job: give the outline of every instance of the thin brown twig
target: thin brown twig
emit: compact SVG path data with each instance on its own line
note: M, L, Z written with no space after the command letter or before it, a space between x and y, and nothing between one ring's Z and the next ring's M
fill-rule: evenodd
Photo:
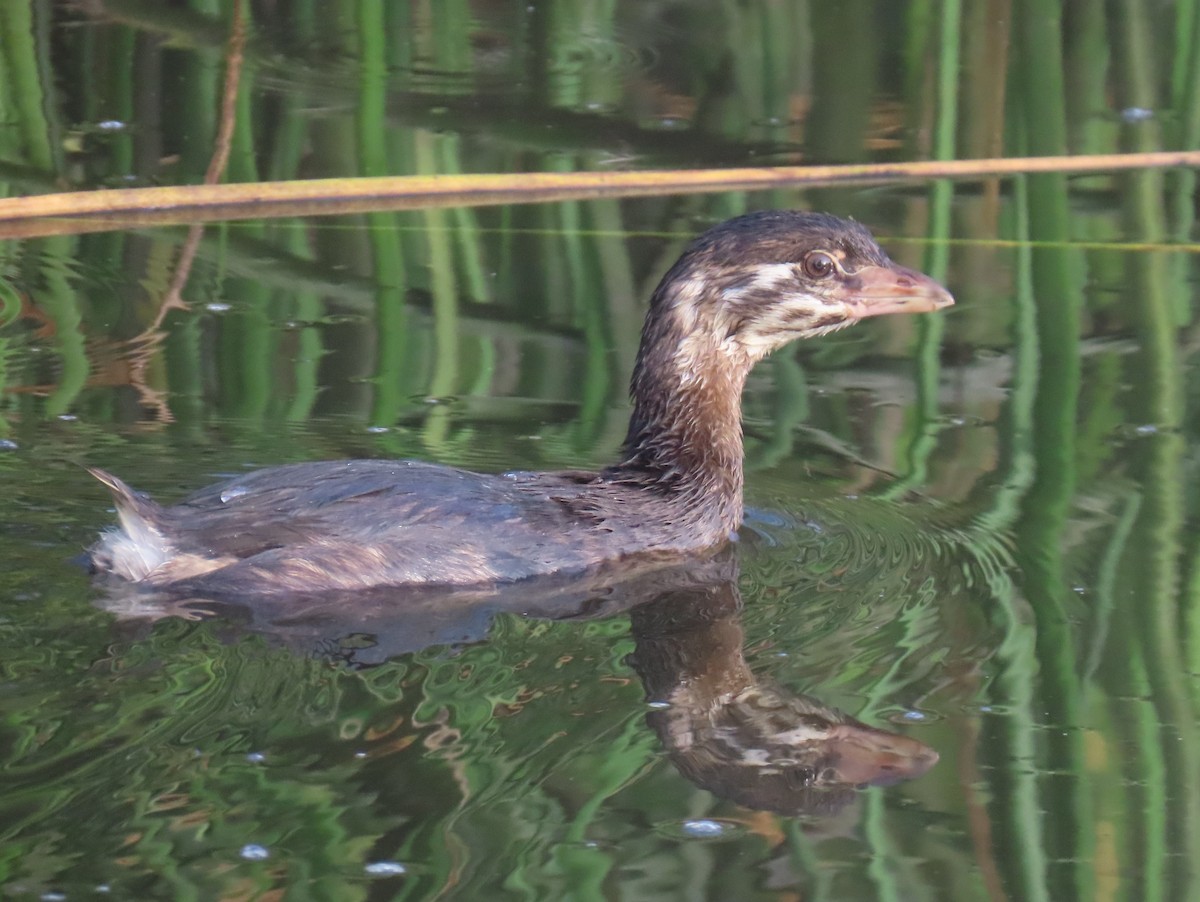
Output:
M190 227L186 238L181 246L172 278L154 319L145 330L129 342L130 383L138 392L142 405L155 409L158 422L170 422L173 418L163 392L150 388L145 376L148 364L166 336L161 327L169 310L188 310L188 305L182 299L182 292L187 283L204 231L204 222L198 222ZM241 0L234 0L233 18L226 57L226 65L218 131L214 144L214 152L205 174L205 185L216 185L225 171L231 151L236 121L236 104L244 56L245 28Z
M225 76L218 131L215 141L215 148L204 178L205 185L216 185L225 171L231 151L236 122L236 104L244 55L245 31L242 9L242 0L234 0L232 27L228 45ZM174 275L152 327L157 330L169 309L188 309L180 297L188 279L203 233L204 223L197 223L191 227L180 251Z

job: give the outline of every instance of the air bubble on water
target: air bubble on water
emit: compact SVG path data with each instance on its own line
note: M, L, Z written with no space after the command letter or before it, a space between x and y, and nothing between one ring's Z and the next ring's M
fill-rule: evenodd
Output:
M393 861L380 861L368 863L365 867L365 872L373 876L396 876L406 874L407 870L406 866L399 862Z

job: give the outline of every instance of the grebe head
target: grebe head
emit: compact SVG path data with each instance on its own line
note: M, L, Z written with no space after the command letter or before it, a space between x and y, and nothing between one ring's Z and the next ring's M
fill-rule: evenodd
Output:
M930 277L892 262L862 225L825 214L789 211L765 211L735 218L709 230L694 241L660 284L652 301L652 319L665 319L682 335L714 338L726 354L748 364L792 340L826 334L868 317L885 314L927 312L953 305L952 295Z
M741 390L754 362L792 340L826 334L868 317L885 314L930 312L953 304L952 296L932 278L893 263L861 225L825 214L789 211L767 211L739 217L714 227L697 238L662 279L652 297L631 384L633 405L622 463L612 470L622 479L631 474L665 484L687 486L692 495L716 499L721 521L735 528L741 517L742 455Z

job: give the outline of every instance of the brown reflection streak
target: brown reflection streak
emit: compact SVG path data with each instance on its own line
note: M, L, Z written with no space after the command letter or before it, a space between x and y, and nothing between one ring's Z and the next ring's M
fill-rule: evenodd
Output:
M959 784L962 788L968 833L987 898L996 902L1006 902L1010 897L1006 891L997 858L992 823L985 795L980 788L986 784L980 771L979 752L980 719L956 717L953 723L960 740L960 750L957 762ZM982 661L964 660L948 667L948 682L957 687L955 694L961 698L979 698L983 690ZM945 615L949 621L947 633L953 636L955 642L968 642L973 631L968 611L958 605L946 605Z
M242 0L234 0L232 24L227 53L226 69L218 132L213 156L205 173L204 184L217 184L228 164L236 121L236 103L244 57L245 33ZM158 329L168 309L188 309L180 296L186 283L203 233L203 224L192 225L181 249L175 273L159 312L151 328Z
M996 72L1009 71L1011 0L987 0L982 4L974 5L967 13L971 27L964 28L964 39L967 43L965 59L975 61L968 69L966 88L974 114L966 117L964 124L965 151L973 155L991 156L1003 153L1006 79L994 77ZM996 223L1000 209L1000 179L991 179L983 182L982 203L978 215L980 223Z
M991 819L988 813L986 801L980 795L981 777L978 766L978 741L980 729L977 721L967 724L962 737L962 751L959 765L960 783L963 787L969 834L975 854L975 858L988 898L997 902L1005 902L1009 897L1005 891L996 858Z
M165 337L161 327L168 311L190 309L182 297L182 292L187 283L205 228L204 223L198 222L189 227L187 236L181 246L174 274L154 319L145 330L129 342L129 384L137 391L142 405L154 409L156 421L165 423L173 420L164 392L150 388L146 376L146 370ZM226 56L226 67L218 130L214 144L214 152L205 173L204 184L213 185L218 183L228 164L236 122L236 103L244 58L245 30L242 0L234 0L231 27Z

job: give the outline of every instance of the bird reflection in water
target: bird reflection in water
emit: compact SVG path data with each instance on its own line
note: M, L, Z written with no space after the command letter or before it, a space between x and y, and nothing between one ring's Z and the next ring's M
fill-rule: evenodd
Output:
M752 673L743 656L742 604L735 581L727 580L705 587L669 592L630 611L636 646L630 662L642 680L649 700L660 705L646 716L678 770L689 780L717 796L749 808L785 814L833 814L855 798L857 788L889 784L920 777L939 760L936 751L918 740L868 726L810 696L792 692Z
M640 572L495 587L491 590L406 592L404 604L396 604L395 590L276 599L257 597L244 602L192 600L136 610L127 607L128 595L120 592L109 598L109 609L143 622L165 615L212 618L232 637L246 631L261 634L302 654L330 659L354 668L372 667L432 645L463 645L484 641L496 614L506 612L562 621L589 620L629 613L636 646L628 661L642 681L647 699L656 706L646 717L679 772L701 788L750 809L831 817L855 799L859 788L891 784L921 776L939 760L936 752L920 741L866 725L812 697L794 692L753 674L744 658L737 554L727 551L682 565L645 568Z

